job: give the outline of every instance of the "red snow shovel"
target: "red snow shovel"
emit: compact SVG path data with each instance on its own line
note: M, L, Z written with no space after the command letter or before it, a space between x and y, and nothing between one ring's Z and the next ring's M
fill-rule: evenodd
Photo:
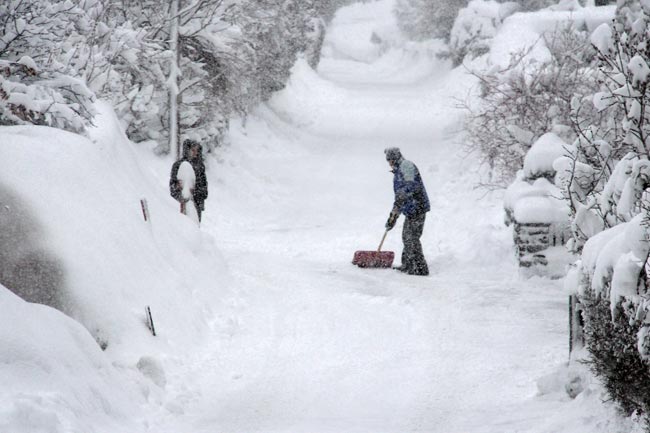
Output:
M383 244L388 233L388 230L386 230L377 251L355 251L352 263L362 268L386 268L391 267L394 259L394 252L390 251L381 251Z

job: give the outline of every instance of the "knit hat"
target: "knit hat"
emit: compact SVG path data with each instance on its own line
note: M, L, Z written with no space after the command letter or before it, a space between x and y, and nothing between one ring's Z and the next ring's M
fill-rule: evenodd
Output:
M386 156L386 160L389 161L396 162L403 158L400 149L396 147L389 147L391 148L386 148L384 152Z

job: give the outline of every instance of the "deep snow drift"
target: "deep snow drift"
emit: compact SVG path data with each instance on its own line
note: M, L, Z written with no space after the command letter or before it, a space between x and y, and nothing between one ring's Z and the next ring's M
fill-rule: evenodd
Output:
M99 127L91 131L92 141L77 135L45 127L3 127L0 131L2 150L0 182L3 188L2 220L17 239L29 241L18 244L3 243L2 275L13 274L13 280L27 279L34 289L57 287L52 304L79 320L91 334L84 335L77 327L71 335L69 320L40 306L28 306L13 299L5 287L0 287L3 299L0 305L3 326L0 332L0 352L7 362L0 371L14 380L0 391L0 398L7 403L2 408L13 430L19 432L20 420L26 423L25 431L30 431L30 414L39 412L25 407L42 405L49 417L50 431L116 431L115 427L103 425L103 419L120 414L112 409L114 400L125 406L122 388L133 388L130 405L139 406L147 400L151 383L136 367L139 361L165 365L164 357L197 346L208 333L221 297L227 293L228 277L224 261L215 247L214 239L180 214L160 179L155 177L122 134L112 112L107 106L100 105ZM144 309L148 304L151 308L160 337L154 338L146 327ZM16 374L31 365L36 369L30 381L21 382ZM140 198L146 198L151 217L150 222L144 222ZM45 380L35 373L44 369L53 380ZM101 387L93 384L102 378L111 378ZM94 411L105 414L93 424ZM58 342L60 351L55 357L50 353ZM139 417L122 417L132 425ZM55 285L48 276L54 272L58 277ZM141 384L130 387L131 375ZM24 315L15 315L17 304ZM43 387L33 386L40 379Z
M232 144L207 160L210 191L201 227L182 215L166 190L171 161L157 158L125 141L110 110L104 106L91 140L45 128L1 128L0 184L20 200L41 234L30 242L60 264L66 309L91 332L49 308L27 304L0 288L0 367L1 390L0 431L23 432L374 432L603 432L626 431L610 407L601 405L599 387L590 385L573 401L565 393L567 349L566 297L560 281L519 279L500 197L474 190L476 161L462 153L462 114L453 98L466 96L475 82L466 73L434 57L437 42L414 44L401 40L390 12L392 1L384 0L341 9L330 28L318 72L299 60L287 87L247 120L246 127L233 123ZM433 274L426 278L402 275L391 270L361 270L349 264L354 250L376 248L392 203L392 177L382 149L396 145L418 165L433 202L422 243ZM153 338L144 323L144 305L151 305L159 336ZM401 252L400 222L388 237L385 248ZM152 222L143 221L139 199L147 197ZM92 339L109 344L104 353Z

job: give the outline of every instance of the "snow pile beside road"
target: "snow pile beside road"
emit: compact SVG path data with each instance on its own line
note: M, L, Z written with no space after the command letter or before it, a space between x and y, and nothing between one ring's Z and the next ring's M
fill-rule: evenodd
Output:
M492 42L489 57L489 63L494 66L503 68L509 65L513 55L531 48L526 59L534 59L541 62L549 60L551 55L543 39L544 34L552 32L570 24L578 28L585 27L591 31L603 23L610 22L614 15L615 5L605 7L589 7L568 11L545 9L534 12L520 12L508 17L502 24Z
M93 142L81 136L45 127L7 127L0 130L4 158L0 163L0 183L24 201L43 232L42 244L60 260L64 277L65 303L62 309L81 321L97 339L107 343L110 351L114 346L147 346L149 332L144 325L144 306L149 305L158 320L161 334L175 342L184 343L213 316L203 306L219 297L219 291L213 287L223 287L225 266L216 249L214 239L202 233L192 221L179 213L176 202L167 195L167 186L163 179L156 180L139 166L138 157L129 141L119 133L119 125L108 108L101 105L102 113L98 121L101 126L92 131ZM140 203L141 198L147 198L151 218L149 222L144 221Z
M134 416L138 405L145 401L138 388L138 377L134 374L129 381L109 363L94 340L81 325L52 308L25 302L0 285L0 374L0 432L23 433L46 432L50 433L135 431Z
M92 140L67 132L46 127L22 126L0 128L2 155L0 162L0 200L8 196L12 201L3 201L1 221L18 232L9 231L12 238L30 240L24 244L2 243L2 276L12 275L12 282L27 279L31 291L50 291L51 282L46 278L51 267L58 276L54 304L84 325L88 332L45 307L27 305L14 300L0 303L0 317L16 332L24 332L17 341L31 344L28 363L14 356L21 348L0 343L0 374L11 376L20 373L24 378L45 369L61 382L41 383L43 393L51 392L47 398L35 397L25 407L37 406L47 413L53 401L61 404L58 421L66 432L78 413L84 413L90 419L104 410L112 412L108 402L121 393L119 384L97 386L85 376L109 376L106 358L131 372L137 372L137 363L144 357L152 357L165 369L168 360L201 344L209 333L222 297L228 293L228 271L212 237L201 231L193 221L179 213L178 205L168 194L167 177L156 177L150 170L156 157L149 155L146 162L121 132L118 122L109 107L99 104L98 126L90 132ZM31 379L29 383L1 381L0 400L14 400L36 382ZM158 336L154 338L146 325L145 306L150 306ZM40 323L53 342L30 336L38 330L32 323ZM144 221L140 198L147 198L150 220ZM65 377L79 371L79 380L67 387ZM104 431L99 418L96 426L73 431ZM49 356L53 344L60 344L61 356ZM13 408L7 419L0 418L0 426L17 416ZM19 230L36 231L39 237L22 234ZM171 164L169 160L162 172L167 173ZM102 357L100 346L105 349L106 357ZM17 307L24 314L13 314ZM25 217L30 224L20 225Z

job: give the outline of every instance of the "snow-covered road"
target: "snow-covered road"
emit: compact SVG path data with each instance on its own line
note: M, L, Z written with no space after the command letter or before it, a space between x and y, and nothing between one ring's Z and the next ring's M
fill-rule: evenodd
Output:
M474 189L477 178L459 143L462 118L453 97L463 97L472 81L460 71L452 71L420 46L390 48L381 56L367 38L365 49L359 41L364 32L381 29L390 40L391 16L385 1L347 8L332 25L318 74L299 62L287 88L249 120L246 129L234 133L234 145L211 180L212 190L202 229L215 236L232 272L235 291L227 311L213 322L213 338L201 351L179 359L167 386L169 408L153 421L156 432L395 432L418 431L443 433L544 431L546 414L559 409L557 400L531 402L537 392L536 379L551 372L567 358L565 297L560 282L518 279L508 231L503 225L499 199ZM383 156L383 148L395 144L419 166L433 202L422 243L433 274L426 278L402 275L392 270L361 270L349 264L354 250L376 248L392 203L392 177ZM400 224L389 236L385 248L401 253ZM354 61L354 53L373 58L371 62Z

